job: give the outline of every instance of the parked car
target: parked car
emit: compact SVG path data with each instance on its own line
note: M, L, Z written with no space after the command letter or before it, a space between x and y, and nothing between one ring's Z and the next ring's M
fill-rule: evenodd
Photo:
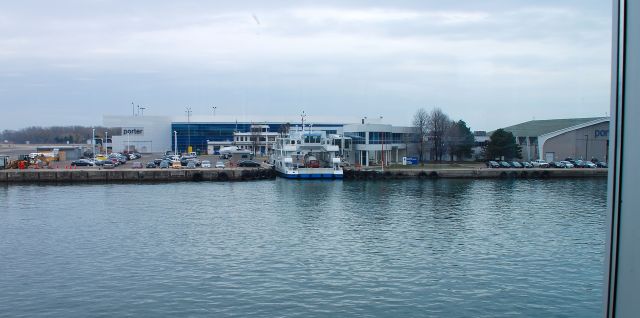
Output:
M161 169L165 169L170 167L170 162L166 160L164 160L160 162L159 167Z
M215 165L215 168L225 168L225 165L223 161L217 161Z
M116 165L116 164L111 161L104 161L102 167L105 169L114 169Z
M573 163L576 168L584 168L588 167L586 165L586 161L580 160L575 160Z
M582 168L597 168L597 165L592 162L588 161L583 161L584 167Z
M151 161L149 162L147 162L146 167L147 168L155 168L158 166L154 163L156 162Z
M565 166L565 168L573 168L575 167L574 164L568 161L561 161Z
M531 162L532 166L536 168L546 168L550 167L550 164L546 162L546 161L542 159L538 159Z
M511 167L516 168L523 168L523 167L519 162L515 161L511 162L509 162L511 166Z
M211 168L211 162L208 160L203 160L201 164L201 167L204 168Z
M86 159L78 159L80 160L75 160L71 162L71 165L74 166L94 166L94 163Z
M143 166L142 162L137 161L132 163L132 167L130 168L137 169L142 169L143 167Z
M182 165L180 161L173 161L171 164L171 168L175 169L179 169L182 168Z
M524 168L533 168L533 165L529 162L525 162L527 161L520 163L522 164Z
M156 166L159 166L160 164L164 159L160 158L156 159L154 159L153 162Z
M489 168L500 168L500 165L495 161L488 161L487 163L486 161L486 166Z
M109 160L97 160L93 163L97 166L103 166L105 162L106 163L113 163Z
M508 162L504 161L500 161L502 162L499 162L500 168L511 168L511 166Z
M559 161L557 162L550 162L549 165L551 168L566 168L566 166L563 161Z
M599 168L608 168L608 166L606 162L605 162L600 161L596 163L596 166Z
M244 160L246 161L241 161L238 163L238 167L259 167L261 166L260 163L254 161L248 160Z
M189 169L195 169L196 167L196 163L193 161L189 161L187 164L186 168Z

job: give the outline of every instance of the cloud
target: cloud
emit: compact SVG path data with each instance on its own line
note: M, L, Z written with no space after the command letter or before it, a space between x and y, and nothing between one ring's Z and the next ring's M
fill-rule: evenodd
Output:
M0 16L0 65L7 73L22 74L15 78L1 77L0 84L13 89L5 90L0 98L2 104L22 104L26 107L48 107L50 102L65 108L88 103L59 91L77 91L80 82L91 103L102 106L115 99L98 88L109 84L109 94L120 94L125 101L143 95L159 114L172 112L171 101L200 98L204 104L221 96L231 105L253 100L272 112L283 114L290 112L297 102L322 105L329 111L340 111L354 115L369 111L383 112L390 102L403 106L407 111L436 102L453 113L463 114L478 104L503 106L522 101L513 96L505 98L498 89L515 89L532 100L526 102L553 106L534 109L537 118L553 117L560 100L571 109L590 109L595 113L606 106L608 87L602 84L609 76L610 14L596 3L543 1L519 6L503 1L450 3L436 2L416 2L396 3L326 2L321 6L254 3L250 5L193 2L169 3L134 3L118 6L99 1L70 1L59 6L43 3L31 10L16 4L8 5ZM510 114L502 119L482 117L464 119L480 128L492 129L530 115ZM24 98L22 87L38 87L44 83L59 90L39 90L42 99ZM535 93L552 86L565 87L565 92ZM595 101L586 108L582 97L595 93ZM391 122L406 123L411 119L385 115ZM17 115L10 115L3 124L14 124ZM567 87L567 82L576 82L580 78L578 87ZM497 95L477 94L482 88Z

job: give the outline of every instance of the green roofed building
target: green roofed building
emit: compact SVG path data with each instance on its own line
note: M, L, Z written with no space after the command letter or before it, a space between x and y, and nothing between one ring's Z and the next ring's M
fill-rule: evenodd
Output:
M594 117L590 118L555 119L545 120L534 120L503 128L514 135L518 143L522 148L523 159L528 161L542 158L548 162L563 160L568 157L577 159L590 160L594 158L604 161L608 161L609 129L609 117Z

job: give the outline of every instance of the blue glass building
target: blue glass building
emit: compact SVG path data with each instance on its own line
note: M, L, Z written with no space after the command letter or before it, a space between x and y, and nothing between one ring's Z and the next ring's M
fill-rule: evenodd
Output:
M177 131L177 148L179 153L187 151L188 144L192 146L192 150L198 153L206 153L208 141L225 141L232 142L234 132L250 132L250 128L252 124L268 125L271 132L278 132L285 123L283 122L261 122L257 123L243 122L233 123L225 122L171 122L171 140L172 150L175 146L175 142L173 132ZM313 130L320 130L325 131L329 134L335 134L342 130L343 124L325 123L321 124L313 123ZM291 127L296 127L296 124L290 123Z

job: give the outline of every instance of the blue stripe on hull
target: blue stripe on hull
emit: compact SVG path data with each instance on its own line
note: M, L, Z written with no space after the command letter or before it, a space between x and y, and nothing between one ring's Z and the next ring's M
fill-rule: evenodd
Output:
M283 178L290 179L343 179L343 175L339 174L285 174L281 172L278 172L278 176Z

